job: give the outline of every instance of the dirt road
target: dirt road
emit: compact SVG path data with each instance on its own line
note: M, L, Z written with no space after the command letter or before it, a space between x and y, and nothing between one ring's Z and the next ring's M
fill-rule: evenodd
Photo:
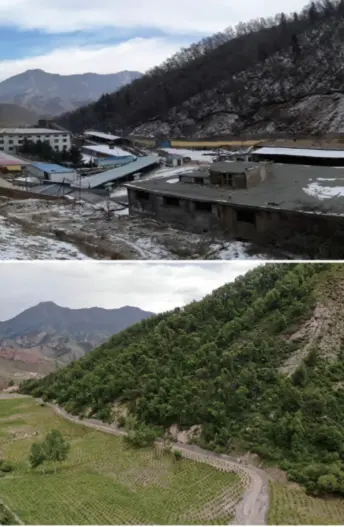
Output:
M232 523L238 525L267 525L267 517L269 501L269 491L268 486L269 478L265 472L253 466L244 464L229 456L216 453L202 449L194 445L179 443L173 443L172 449L180 451L184 457L209 464L222 470L234 472L242 479L246 489L242 499L235 508L235 518ZM72 422L96 429L100 431L118 436L125 436L127 432L118 428L114 425L108 425L94 419L81 419L68 413L63 409L58 406L51 403L45 403L50 407L60 416Z
M254 466L239 462L238 459L225 455L216 453L202 449L195 445L186 444L175 442L172 446L172 450L179 450L185 458L208 464L225 471L235 472L241 479L245 487L245 491L242 499L234 508L235 517L232 523L238 525L267 525L267 517L269 502L269 487L268 489L269 477L265 472ZM99 431L118 436L125 436L127 432L113 425L103 423L95 419L82 419L66 412L63 408L51 403L44 403L54 410L56 414L74 423L95 429ZM15 393L0 393L0 399L24 398L29 396L22 395ZM229 508L232 508L233 504L229 503ZM17 517L18 523L23 523ZM163 443L158 441L158 445Z

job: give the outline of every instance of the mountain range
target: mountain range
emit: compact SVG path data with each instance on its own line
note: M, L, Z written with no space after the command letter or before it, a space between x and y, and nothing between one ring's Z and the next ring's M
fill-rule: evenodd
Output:
M132 71L123 71L111 74L102 74L89 73L74 75L67 75L51 74L39 69L26 71L0 82L0 103L9 103L33 112L38 116L53 116L70 111L96 100L102 95L109 92L114 92L124 85L141 76L140 72ZM27 121L24 114L23 118Z
M279 14L273 18L252 20L207 38L179 52L151 72L131 84L108 96L106 100L106 113L103 109L105 101L101 100L71 113L61 116L61 125L76 132L86 128L92 128L108 130L124 130L128 133L146 136L189 137L209 137L223 135L262 135L282 133L307 135L344 132L344 89L344 70L343 61L337 57L343 57L344 0L327 0L322 3L312 2L299 13Z
M52 302L43 302L26 310L9 320L0 322L0 377L6 378L31 373L43 374L52 371L56 368L79 358L104 342L111 336L146 318L150 317L154 314L135 307L125 306L118 309L105 309L97 307L82 309L72 309L59 306Z

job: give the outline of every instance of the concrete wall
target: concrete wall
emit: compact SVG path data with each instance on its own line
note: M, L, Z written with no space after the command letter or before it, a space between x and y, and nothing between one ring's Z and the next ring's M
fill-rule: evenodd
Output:
M34 192L21 190L19 189L5 188L0 186L0 196L8 197L9 198L22 200L23 199L33 199L31 198L37 199L53 201L64 199L59 196L54 196L39 194Z
M270 229L275 229L279 223L280 219L278 212L273 212L256 209L252 209L240 207L235 207L224 205L219 206L222 226L225 233L235 238L246 240L255 240ZM247 215L247 213L254 216L254 223L247 221L243 221L240 219L240 215Z
M193 174L181 174L179 177L179 181L183 183L188 183L203 184L210 184L210 179L209 175L205 174L203 178L197 177L197 178L191 175Z
M166 204L164 197L156 194L149 193L149 199L143 199L137 196L135 189L128 189L128 196L129 214L139 213L154 217L159 220L184 228L189 225L191 231L200 233L209 232L221 234L222 227L218 211L218 206L213 204L210 211L205 211L197 210L197 204L193 201L181 198L179 200L179 206Z
M199 206L197 202L181 198L179 200L179 206L171 205L166 204L164 197L153 193L143 193L147 198L139 197L134 189L128 189L128 201L130 214L140 213L148 216L152 216L161 221L166 222L179 227L186 228L192 232L210 232L216 235L221 235L248 240L253 240L270 228L278 222L278 214L257 210L250 209L217 204L211 204L211 211L205 211L199 210ZM252 224L250 221L240 221L240 210L244 215L247 210L249 215L254 216Z
M274 170L273 163L269 162L259 164L255 167L245 170L241 173L231 173L229 165L227 174L224 173L212 172L211 167L210 168L210 180L212 184L222 186L239 189L242 188L250 188L256 186L274 176ZM227 175L232 175L232 181L231 185L227 185L226 178Z
M78 176L77 171L70 172L48 173L48 180L45 176L45 172L39 168L30 164L26 169L26 172L30 175L38 178L42 180L49 181L53 183L62 183L64 182L69 184L77 182Z
M222 204L212 204L210 212L197 211L197 204L193 201L180 198L179 207L166 204L163 197L153 193L147 193L147 199L137 198L135 189L128 189L129 214L142 214L154 217L158 220L186 230L190 232L203 233L210 233L217 236L229 239L233 238L256 242L261 242L267 237L272 235L277 238L283 236L282 232L297 232L301 231L310 233L315 232L324 236L332 236L337 227L344 228L344 217L324 216L295 212L284 212L276 210L269 211Z
M69 184L77 182L78 176L77 172L73 171L74 172L53 173L49 173L49 180L53 183L65 183Z

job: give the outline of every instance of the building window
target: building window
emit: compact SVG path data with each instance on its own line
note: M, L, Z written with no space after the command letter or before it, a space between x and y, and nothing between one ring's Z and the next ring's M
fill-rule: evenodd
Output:
M251 224L255 225L256 223L256 217L255 212L248 210L242 209L236 211L236 218L238 222L250 223Z
M233 184L233 175L231 174L224 174L223 177L224 184L228 186L232 186Z
M212 212L212 203L208 202L195 202L195 209L196 211L205 212Z
M163 201L164 205L169 206L175 207L179 207L180 205L179 199L174 197L166 196L164 196Z
M9 151L13 151L14 148L13 147L9 147L8 149Z
M13 144L15 142L12 140L8 140L9 145L10 144Z
M139 190L141 191L136 191L136 199L141 200L149 200L150 197L148 192L143 191Z

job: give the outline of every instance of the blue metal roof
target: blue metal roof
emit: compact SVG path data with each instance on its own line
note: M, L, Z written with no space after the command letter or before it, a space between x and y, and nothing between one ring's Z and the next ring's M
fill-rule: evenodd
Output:
M37 168L42 171L49 173L63 173L74 172L74 170L66 167L55 164L36 162L38 163L33 163L31 164L32 166Z
M155 164L159 163L159 157L154 155L138 158L134 161L129 163L124 166L93 175L81 178L81 188L96 188L110 182L112 182L139 171L141 169L143 169ZM71 186L77 186L76 184Z

